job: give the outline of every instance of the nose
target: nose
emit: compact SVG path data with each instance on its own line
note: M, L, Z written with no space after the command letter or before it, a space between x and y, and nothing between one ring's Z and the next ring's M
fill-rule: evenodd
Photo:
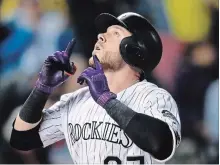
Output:
M104 43L105 41L106 43L106 40L103 34L99 34L98 37L98 39L99 41Z

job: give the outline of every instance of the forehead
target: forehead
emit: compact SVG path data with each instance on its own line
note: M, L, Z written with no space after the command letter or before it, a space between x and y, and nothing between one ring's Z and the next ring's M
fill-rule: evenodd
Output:
M130 32L125 28L121 26L117 25L113 25L109 27L108 26L107 31L115 29L115 30L119 30L125 33L131 34L131 32Z

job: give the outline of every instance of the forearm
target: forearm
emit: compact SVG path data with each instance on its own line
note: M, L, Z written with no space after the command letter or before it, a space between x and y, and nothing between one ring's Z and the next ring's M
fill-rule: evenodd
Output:
M14 124L14 128L19 131L22 131L29 130L35 127L39 124L40 121L42 116L42 111L44 107L49 96L49 95L42 92L41 92L35 88L34 88L26 101L20 111L16 119Z
M168 155L172 152L172 135L167 124L157 119L150 116L138 113L134 111L119 101L115 99L111 99L104 107L109 115L114 119L134 143L143 150L150 153L154 156L159 159L162 159Z
M74 74L76 70L75 64L71 64L69 59L71 55L75 42L73 39L68 45L65 51L60 52L60 51L55 52L52 56L48 56L43 65L39 75L38 79L35 84L36 88L34 88L32 92L24 104L18 116L15 121L11 135L10 142L11 146L20 150L27 151L36 148L42 147L43 145L40 135L39 130L41 126L42 111L45 105L50 94L60 85L68 79L69 75L63 74L63 70L67 71L70 74Z
M24 104L19 113L14 123L13 128L11 135L10 142L11 146L16 149L26 151L37 148L42 147L43 145L39 136L38 131L40 126L39 124L41 120L42 115L42 111L49 96L50 95L39 91L35 88L33 90Z

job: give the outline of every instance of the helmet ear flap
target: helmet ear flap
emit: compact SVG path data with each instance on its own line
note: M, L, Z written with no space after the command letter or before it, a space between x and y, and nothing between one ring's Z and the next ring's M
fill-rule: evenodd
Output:
M134 36L133 35L128 37L127 37L122 40L120 44L120 52L124 61L128 64L134 67L135 67L142 69L138 67L140 63L145 60L146 56L145 58L144 52L142 48L139 44Z

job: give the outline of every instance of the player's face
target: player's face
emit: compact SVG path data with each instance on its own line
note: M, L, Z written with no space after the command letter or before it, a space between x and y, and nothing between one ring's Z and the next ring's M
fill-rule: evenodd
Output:
M95 45L92 55L97 55L104 70L111 70L115 71L121 68L124 62L120 54L119 47L120 44L123 38L130 36L131 36L131 33L129 31L122 27L117 25L113 25L108 28L106 32L98 35L98 40ZM95 65L94 64L92 56L89 60L89 65L91 66Z

